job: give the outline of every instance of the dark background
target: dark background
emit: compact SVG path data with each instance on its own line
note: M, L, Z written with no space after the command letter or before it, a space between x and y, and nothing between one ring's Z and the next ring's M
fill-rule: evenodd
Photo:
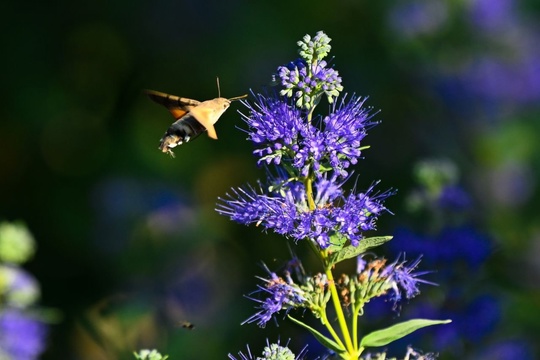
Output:
M41 282L43 307L59 309L63 319L51 327L45 359L102 359L131 358L131 351L152 346L176 359L217 359L245 348L247 342L258 356L266 338L276 341L278 332L297 352L307 341L295 327L282 321L263 330L239 323L254 313L253 302L241 296L255 289L255 275L264 276L260 261L277 270L290 256L283 239L232 223L214 212L217 196L264 175L256 166L237 111L242 106L235 102L217 124L218 142L204 136L177 149L174 160L157 150L158 141L172 119L166 111L147 99L141 92L145 87L203 101L217 96L216 75L220 78L222 96L231 97L264 88L278 66L297 58L296 40L322 29L331 37L333 63L343 79L344 91L370 97L367 104L382 111L376 117L383 122L365 139L371 146L356 169L360 186L367 187L373 180L382 179L381 187L399 188L399 193L386 203L396 215L380 218L379 233L386 236L407 221L404 208L405 196L414 186L411 169L418 160L436 157L451 159L460 170L462 183L474 200L473 223L492 240L491 255L482 266L478 286L489 290L498 298L500 318L486 338L459 348L443 349L428 341L413 344L427 351L447 352L446 358L482 358L478 353L498 342L515 341L534 359L532 340L540 329L539 255L540 239L538 199L540 87L539 6L535 1L486 0L456 1L226 1L144 1L6 2L0 5L2 52L0 124L0 218L25 221L38 241L37 254L27 267ZM445 292L445 284L434 273L430 277ZM192 332L181 327L184 320L196 324ZM400 320L387 306L389 323ZM317 355L317 345L310 345L310 355Z

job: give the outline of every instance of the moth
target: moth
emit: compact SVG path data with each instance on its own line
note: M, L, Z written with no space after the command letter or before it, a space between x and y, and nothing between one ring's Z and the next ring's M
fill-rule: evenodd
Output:
M227 99L220 97L219 90L219 80L218 82L218 97L214 99L201 102L196 100L181 97L151 90L145 90L145 92L151 100L166 107L176 120L170 126L160 140L159 148L162 152L170 154L174 158L173 148L195 138L206 131L211 139L217 139L217 135L214 126L221 116L227 109L230 105L232 101L246 98L248 94Z

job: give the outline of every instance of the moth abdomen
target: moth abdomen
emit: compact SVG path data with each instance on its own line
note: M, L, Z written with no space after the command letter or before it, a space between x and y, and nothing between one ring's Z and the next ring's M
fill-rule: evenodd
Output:
M198 122L194 117L189 114L171 124L163 136L160 141L159 149L164 153L168 153L173 157L172 149L175 147L191 140L203 133L206 129L203 125Z

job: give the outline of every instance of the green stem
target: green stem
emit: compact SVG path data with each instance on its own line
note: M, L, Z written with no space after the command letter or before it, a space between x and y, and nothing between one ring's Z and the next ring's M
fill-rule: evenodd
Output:
M352 336L354 348L357 352L359 351L358 347L359 343L358 334L358 322L359 314L362 308L363 308L363 304L360 304L360 306L353 306L352 321L353 338ZM357 354L359 355L362 353L360 352Z
M328 252L324 250L317 250L316 246L312 246L315 250L316 253L323 263L328 281L328 285L338 321L345 343L345 347L347 350L347 354L343 354L343 359L358 359L357 345L353 345L341 303L339 297L331 269L327 264L326 260L328 256ZM313 192L312 185L313 177L310 173L304 180L306 191L306 195L309 208L310 211L314 211L316 208L313 197ZM334 338L339 344L343 345L343 341L342 341L329 323L325 312L323 312L326 326ZM307 118L311 120L311 111ZM311 240L310 243L314 243Z
M310 107L307 117L307 120L310 125L311 123L311 122L315 106L312 104Z
M347 324L339 298L335 284L332 272L330 268L326 267L325 272L327 276L328 280L328 285L331 292L331 296L332 300L343 337L345 341L347 350L350 356L354 356L356 353L356 346L352 345L351 336Z
M316 208L313 197L313 195L312 180L310 176L308 176L305 180L306 195L310 211L314 211Z
M321 311L320 313L324 324L331 335L336 342L337 343L342 347L344 348L345 347L342 341L339 336L334 329L331 324L328 320L326 313L326 311Z

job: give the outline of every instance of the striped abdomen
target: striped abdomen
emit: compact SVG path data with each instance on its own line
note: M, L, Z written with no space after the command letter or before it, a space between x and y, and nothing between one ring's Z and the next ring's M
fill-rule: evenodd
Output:
M173 156L171 149L193 139L205 131L207 129L201 124L189 113L184 116L175 122L169 127L160 141L159 149L163 152L168 153Z

